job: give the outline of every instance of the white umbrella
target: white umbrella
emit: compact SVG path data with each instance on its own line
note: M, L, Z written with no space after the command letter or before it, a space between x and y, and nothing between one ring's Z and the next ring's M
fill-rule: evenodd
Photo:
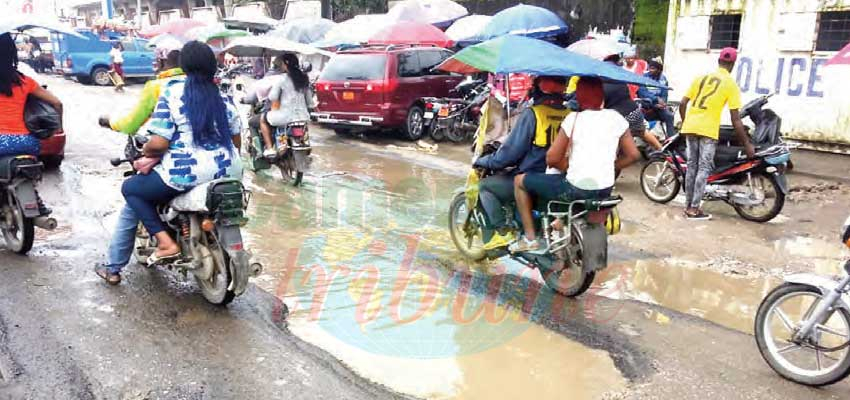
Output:
M321 50L313 46L292 41L279 37L268 35L261 35L259 36L247 36L234 39L223 51L239 57L255 57L274 56L286 53L293 53L307 55L321 54L332 57L333 53Z
M246 29L256 31L266 32L270 30L280 22L272 18L263 16L248 16L244 17L233 17L225 18L223 22L227 28Z
M585 39L578 41L567 47L567 50L593 58L599 60L603 60L612 55L623 53L623 47L617 42L606 39Z
M146 45L150 48L156 48L162 51L180 50L187 41L187 40L181 37L175 35L169 34L161 34L150 39Z
M447 36L456 42L472 38L480 34L490 21L493 16L479 15L471 15L462 18L454 22L445 32Z
M337 24L327 32L324 39L318 42L314 42L312 45L325 48L336 47L340 45L354 45L364 43L381 30L394 22L385 14L366 14L364 15L358 15L353 18Z
M447 25L453 21L468 15L468 10L463 5L451 0L405 0L398 3L389 10L387 14L390 19L394 21L406 21L404 20L423 22L436 25Z
M326 35L337 24L330 20L322 18L312 18L306 17L291 19L286 21L268 33L270 34L298 42L303 43L312 43L324 39Z

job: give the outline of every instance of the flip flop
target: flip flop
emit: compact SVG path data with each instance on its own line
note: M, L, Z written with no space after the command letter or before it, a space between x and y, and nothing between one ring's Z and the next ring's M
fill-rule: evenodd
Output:
M109 284L114 286L120 284L121 280L121 274L113 273L105 266L99 265L94 268L94 272L101 278Z
M152 267L154 266L163 264L167 262L177 260L181 256L181 252L179 250L177 253L169 255L163 256L157 256L155 252L148 257L148 266Z

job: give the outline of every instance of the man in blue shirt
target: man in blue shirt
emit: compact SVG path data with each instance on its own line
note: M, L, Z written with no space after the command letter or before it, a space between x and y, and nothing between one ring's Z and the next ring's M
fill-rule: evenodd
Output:
M490 250L509 245L515 239L506 230L510 216L505 216L502 206L515 202L513 180L515 175L522 173L544 173L546 169L546 153L558 132L562 121L570 112L564 105L564 94L566 87L566 77L538 77L534 82L528 107L522 111L506 141L493 153L481 157L474 162L474 167L494 171L498 174L490 176L481 181L479 188L479 197L487 217L488 228L496 230L494 237L485 244L484 248Z
M636 97L647 100L652 110L645 113L645 118L648 120L662 121L665 125L666 133L668 137L673 135L675 130L674 125L674 113L667 109L666 103L668 96L668 80L663 74L663 65L659 57L648 62L649 67L648 71L643 76L658 81L664 88L641 86Z

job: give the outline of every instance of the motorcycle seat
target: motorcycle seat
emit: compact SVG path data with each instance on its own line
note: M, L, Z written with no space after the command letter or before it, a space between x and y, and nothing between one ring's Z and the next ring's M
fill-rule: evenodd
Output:
M42 165L35 156L27 155L9 155L5 156L0 156L0 182L7 182L13 180L21 171L34 171L40 174L42 167ZM30 177L35 179L35 175Z

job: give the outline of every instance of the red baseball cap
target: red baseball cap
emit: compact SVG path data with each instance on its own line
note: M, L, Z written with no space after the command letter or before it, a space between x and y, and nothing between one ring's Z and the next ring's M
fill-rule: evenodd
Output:
M737 58L737 51L735 48L727 47L722 49L720 53L719 58L720 61L729 62L735 62Z

